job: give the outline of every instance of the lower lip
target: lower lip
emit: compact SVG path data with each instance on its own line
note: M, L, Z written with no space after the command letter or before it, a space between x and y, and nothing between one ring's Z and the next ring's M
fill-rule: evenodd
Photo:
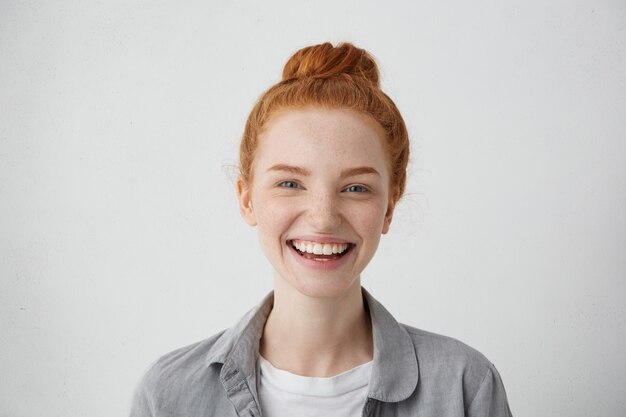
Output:
M299 254L299 253L291 244L287 244L288 248L293 255L300 264L308 268L312 269L328 271L334 270L340 267L347 262L348 258L352 256L352 254L354 247L352 246L346 254L336 259L331 259L323 261L319 261L312 259L307 258Z

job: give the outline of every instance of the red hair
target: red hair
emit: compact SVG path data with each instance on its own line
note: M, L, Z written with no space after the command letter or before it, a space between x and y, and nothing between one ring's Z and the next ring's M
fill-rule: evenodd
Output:
M280 110L313 106L328 108L347 108L369 116L379 124L385 133L386 144L391 170L391 198L394 203L403 195L406 181L406 171L409 155L409 145L408 134L403 118L392 100L380 89L378 68L373 58L368 52L349 43L342 43L334 47L330 42L303 48L293 54L284 67L282 80L263 93L254 106L247 120L240 146L240 175L245 184L252 182L252 167L259 136L273 114Z

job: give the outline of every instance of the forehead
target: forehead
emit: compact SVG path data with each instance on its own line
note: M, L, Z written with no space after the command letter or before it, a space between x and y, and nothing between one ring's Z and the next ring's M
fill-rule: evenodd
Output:
M327 166L332 165L371 165L386 171L387 157L384 145L384 132L377 122L370 117L349 109L334 109L307 108L284 110L273 116L260 135L255 162L260 166L276 163L277 161L303 165L308 164Z

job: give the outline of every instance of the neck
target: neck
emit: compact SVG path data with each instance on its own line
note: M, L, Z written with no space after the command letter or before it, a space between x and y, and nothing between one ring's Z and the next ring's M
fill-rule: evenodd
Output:
M371 320L365 308L359 279L345 293L333 298L311 297L303 294L293 288L280 277L275 277L274 305L265 325L260 345L260 353L277 368L301 375L323 377L335 375L372 360L373 350Z

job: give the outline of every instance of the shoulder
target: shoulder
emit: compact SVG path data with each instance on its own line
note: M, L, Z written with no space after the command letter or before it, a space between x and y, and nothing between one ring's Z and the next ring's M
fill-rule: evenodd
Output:
M223 391L220 379L223 364L230 360L249 358L249 353L254 351L254 343L259 340L265 320L271 309L274 293L270 293L256 306L250 310L233 326L199 342L172 351L162 356L151 365L138 386L136 393L136 398L148 398L145 402L153 408L166 407L169 401L175 401L181 404L200 403L208 398L218 398Z
M205 389L212 390L207 384L218 380L219 370L209 366L207 359L217 343L223 335L224 330L210 337L187 346L172 351L163 355L151 364L136 388L132 407L133 411L131 415L136 416L151 415L154 410L161 409L170 398L192 397L200 395L194 391ZM214 373L214 378L209 377Z
M226 331L222 331L204 340L176 349L161 356L155 361L151 365L146 373L146 383L153 383L174 378L180 378L185 373L193 374L198 372L207 366L207 357L216 343Z
M441 391L443 387L457 387L459 395L467 411L473 408L485 408L485 401L493 401L494 405L502 409L502 415L510 415L503 385L500 376L493 363L480 352L474 348L454 338L422 330L404 324L400 324L406 331L413 342L419 366L420 382L422 389L434 395L445 394ZM488 399L482 397L489 395Z
M422 357L430 359L437 358L441 360L445 360L448 365L454 365L464 367L478 367L486 370L493 364L480 352L474 348L455 338L438 334L423 330L404 324L399 325L406 330L414 344L418 357Z

